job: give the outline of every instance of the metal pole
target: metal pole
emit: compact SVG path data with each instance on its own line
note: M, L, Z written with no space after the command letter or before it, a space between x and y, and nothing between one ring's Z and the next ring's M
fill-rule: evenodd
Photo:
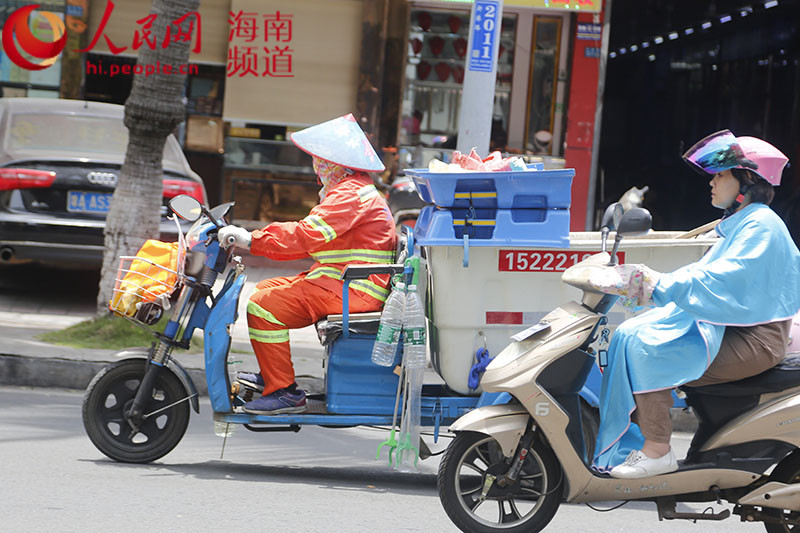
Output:
M502 18L503 0L475 0L471 11L470 26L463 91L459 115L459 125L457 149L463 153L468 153L474 147L482 157L488 155L493 111L496 74Z
M585 230L589 231L593 229L594 219L596 188L598 169L599 150L605 82L610 34L610 27L612 0L605 0L604 18L601 45L601 51L598 75L598 82L592 148L591 161L586 211Z

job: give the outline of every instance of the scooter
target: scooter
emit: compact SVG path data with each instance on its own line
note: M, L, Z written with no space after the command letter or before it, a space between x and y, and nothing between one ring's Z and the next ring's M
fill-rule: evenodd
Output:
M161 331L152 328L167 310L155 302L138 302L135 314L127 318L148 329L156 338L152 346L117 353L121 360L101 369L88 386L83 399L83 423L90 440L104 454L119 462L147 463L165 456L181 441L188 424L190 407L199 414L198 390L187 372L174 357L176 350L187 349L195 330L203 330L206 381L215 424L225 436L235 424L255 432L298 431L304 424L329 427L380 426L393 430L387 442L390 465L393 452L402 448L393 438L401 400L402 342L391 367L372 364L371 355L381 313L348 314L348 286L353 280L364 279L373 274L414 275L403 259L415 250L412 230L404 226L394 264L348 266L343 273L343 314L329 316L315 326L325 350L325 393L308 395L306 413L260 415L244 413L241 408L255 393L229 376L228 363L232 326L237 319L238 301L246 279L241 259L233 253L233 247L222 249L216 235L233 203L225 203L210 210L185 194L171 199L169 206L178 217L194 223L185 235L185 256L180 281L170 301L169 319ZM485 392L477 396L461 396L438 384L423 384L420 396L420 425L432 428L435 443L441 429L476 407L507 402L512 398L507 394ZM592 440L597 422L596 409L582 399L581 408ZM424 441L407 443L422 460L432 455ZM215 281L228 270L219 290ZM122 267L117 280L126 278Z
M620 206L611 206L602 220L603 250L565 271L561 281L584 291L581 302L569 302L557 308L500 352L488 366L480 384L485 391L510 393L516 401L472 410L449 427L455 435L439 465L438 484L441 503L452 521L464 532L535 532L546 528L562 501L577 503L618 500L655 501L659 519L720 520L730 516L730 510L702 513L676 511L676 502L731 502L742 521L763 522L768 532L800 530L800 371L776 368L739 382L701 387L686 398L698 416L700 424L685 461L680 462L678 471L642 479L616 479L592 470L585 456L576 394L601 353L594 353L590 346L618 296L600 293L589 281L592 270L608 268L623 236L647 233L651 224L650 213L639 207L623 213ZM606 236L616 227L614 249L610 256L606 251Z

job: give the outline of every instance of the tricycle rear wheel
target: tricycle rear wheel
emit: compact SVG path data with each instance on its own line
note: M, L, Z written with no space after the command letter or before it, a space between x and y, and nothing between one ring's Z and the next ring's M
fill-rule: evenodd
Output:
M130 406L143 379L147 362L141 359L129 359L112 364L102 369L93 379L87 388L83 401L82 410L84 427L91 441L106 456L119 462L146 463L159 459L168 453L180 442L187 428L189 419L189 405L187 401L176 403L188 395L180 380L167 368L162 369L157 377L152 396L145 412L154 414L143 421L137 432L133 431L124 414Z

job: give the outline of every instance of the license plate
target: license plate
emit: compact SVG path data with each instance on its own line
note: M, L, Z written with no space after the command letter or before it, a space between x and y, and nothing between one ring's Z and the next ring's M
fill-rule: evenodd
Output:
M113 194L109 193L82 191L69 191L67 199L67 211L73 213L104 214L108 212L110 207Z
M562 272L598 252L582 252L568 251L558 252L543 250L499 250L498 270L506 272ZM625 260L625 252L617 252L618 264L623 264Z

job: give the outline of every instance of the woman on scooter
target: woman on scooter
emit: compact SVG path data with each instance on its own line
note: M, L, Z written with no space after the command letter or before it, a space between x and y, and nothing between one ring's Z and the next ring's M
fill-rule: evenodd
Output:
M710 179L712 205L726 211L716 230L721 238L701 260L670 273L657 273L642 265L621 265L616 268L619 278L614 291L635 306L656 305L654 309L625 321L616 331L609 346L601 393L601 421L593 467L618 478L641 478L671 472L679 467L670 446L672 389L681 385L696 386L733 381L756 375L778 364L785 355L791 319L800 308L800 254L781 219L768 207L788 159L770 143L751 137L736 137L727 129L704 138L683 155L684 160Z
M248 302L247 313L250 338L260 369L258 374L239 374L238 381L262 391L262 396L244 405L244 412L259 414L297 413L306 410L305 392L297 388L289 343L289 329L308 326L330 314L341 313L343 283L340 279L341 272L347 264L389 263L393 261L397 239L393 217L383 197L377 190L367 172L381 172L384 166L352 115L348 115L293 133L291 139L300 149L313 156L313 166L321 184L320 201L305 218L297 222L275 222L251 233L241 227L229 226L220 229L218 236L222 246L234 245L274 260L291 260L311 257L317 260L311 269L296 276L266 279L258 283ZM388 294L389 275L374 275L366 280L353 280L349 286L349 312L380 311Z

